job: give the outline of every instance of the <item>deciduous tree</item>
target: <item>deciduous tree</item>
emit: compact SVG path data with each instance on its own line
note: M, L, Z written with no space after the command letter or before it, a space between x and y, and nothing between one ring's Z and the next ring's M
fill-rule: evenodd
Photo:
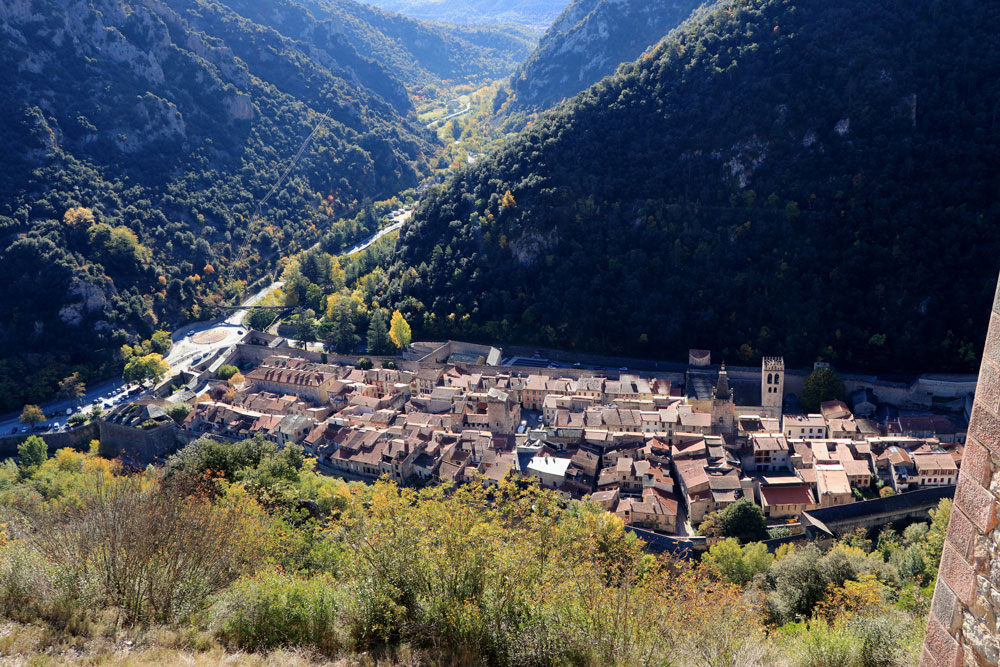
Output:
M150 380L157 382L165 376L170 370L169 364L157 353L151 353L141 356L133 356L126 363L122 377L127 382L136 382L140 383Z
M400 349L404 349L408 347L411 341L412 335L410 326L403 316L397 309L393 314L391 322L389 335L393 343Z
M47 458L47 446L44 440L40 436L32 435L17 445L19 465L24 474L29 475L40 466L44 463Z
M827 367L814 370L805 380L801 397L801 402L804 409L810 412L818 411L821 403L830 400L845 400L845 386L843 380L833 369Z
M78 399L84 396L86 391L84 383L80 380L80 376L78 372L74 372L62 380L59 385L58 391L58 395L63 398L70 400L74 402Z
M33 428L37 424L45 420L45 415L39 406L32 404L28 404L24 406L18 421Z

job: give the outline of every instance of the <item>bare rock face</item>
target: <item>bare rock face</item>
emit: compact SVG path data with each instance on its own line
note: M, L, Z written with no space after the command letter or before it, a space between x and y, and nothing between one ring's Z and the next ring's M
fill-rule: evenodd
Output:
M251 120L254 116L254 110L250 96L243 94L238 94L226 99L226 106L229 112L230 116L233 120Z
M62 307L59 312L59 317L62 322L70 326L80 326L83 322L86 315L96 311L103 311L108 302L107 294L98 286L80 278L74 280L69 289L69 297L76 300Z
M634 60L665 37L667 33L689 17L701 3L696 0L574 0L548 29L534 52L511 78L515 108L544 108L556 104L615 72L620 63Z

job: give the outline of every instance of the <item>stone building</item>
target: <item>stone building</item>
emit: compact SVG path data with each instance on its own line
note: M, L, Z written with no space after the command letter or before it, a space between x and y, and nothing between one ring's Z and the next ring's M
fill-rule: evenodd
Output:
M711 409L713 434L730 434L734 432L735 416L735 405L732 391L729 386L727 375L724 362L719 372L717 385L714 391Z
M783 403L785 366L783 357L764 357L762 361L761 384L761 401L762 413L769 417L777 418L781 416Z

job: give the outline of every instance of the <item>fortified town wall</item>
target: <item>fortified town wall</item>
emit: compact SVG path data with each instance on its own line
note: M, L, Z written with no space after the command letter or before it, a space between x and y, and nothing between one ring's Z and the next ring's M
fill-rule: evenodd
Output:
M963 459L931 609L921 661L921 667L951 667L957 665L996 666L1000 661L1000 633L997 626L1000 613L1000 531L998 527L998 500L1000 496L1000 285L998 285L987 336Z

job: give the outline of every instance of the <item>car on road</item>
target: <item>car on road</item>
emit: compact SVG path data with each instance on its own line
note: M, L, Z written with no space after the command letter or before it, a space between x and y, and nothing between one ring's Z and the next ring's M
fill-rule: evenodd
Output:
M67 416L71 415L73 411L72 408L68 408L64 411Z
M18 426L17 428L16 426L12 428L11 433L12 434L16 434L18 431Z

